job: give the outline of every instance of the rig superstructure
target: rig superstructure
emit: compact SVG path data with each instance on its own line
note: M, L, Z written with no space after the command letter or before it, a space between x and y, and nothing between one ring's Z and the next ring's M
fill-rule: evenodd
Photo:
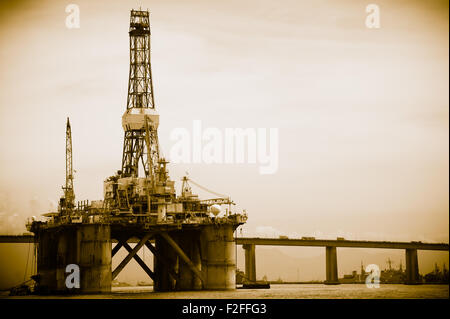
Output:
M66 140L66 182L57 212L43 214L49 219L44 222L31 219L27 226L35 235L38 254L36 279L39 293L60 292L108 292L111 288L111 282L133 257L154 282L154 290L161 291L201 289L235 289L235 246L233 231L248 220L246 213L231 213L231 205L235 205L227 195L201 201L192 191L189 182L208 190L185 176L182 180L181 195L176 195L175 182L170 179L167 167L168 162L160 154L158 138L159 116L155 107L150 58L150 23L148 11L131 10L129 34L130 42L130 66L126 109L122 117L124 139L121 169L104 181L104 200L75 202L72 161L72 135L69 119L67 119ZM81 288L76 291L65 286L65 267L69 264L78 264L81 270ZM150 269L136 254L144 245L154 254L154 270ZM116 269L111 270L111 259L123 246L129 253ZM139 239L133 249L127 242L130 238ZM225 210L220 205L229 205ZM140 177L140 166L144 173ZM118 243L112 248L113 240Z

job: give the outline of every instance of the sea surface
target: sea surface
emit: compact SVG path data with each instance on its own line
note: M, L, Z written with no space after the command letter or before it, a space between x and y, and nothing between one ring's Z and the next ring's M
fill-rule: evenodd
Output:
M336 286L329 286L321 284L272 284L270 289L239 289L232 291L198 291L176 292L153 292L153 287L149 286L145 287L113 287L111 294L85 295L61 296L19 296L9 297L6 292L0 294L0 298L30 298L34 299L45 298L50 298L115 299L229 299L329 299L436 299L449 299L449 285L417 285L411 286L399 284L381 284L379 288L368 288L363 284L344 284Z

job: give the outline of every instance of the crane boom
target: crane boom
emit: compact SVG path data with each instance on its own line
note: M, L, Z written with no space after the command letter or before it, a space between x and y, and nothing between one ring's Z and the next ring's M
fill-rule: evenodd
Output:
M75 198L73 186L73 177L72 154L72 141L71 128L69 118L67 118L66 133L66 177L64 190L65 204L66 211L69 212L74 208L75 202Z

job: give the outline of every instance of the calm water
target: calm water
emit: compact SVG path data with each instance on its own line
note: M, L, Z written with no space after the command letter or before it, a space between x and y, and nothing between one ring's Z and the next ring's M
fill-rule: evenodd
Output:
M306 285L308 284L277 285L273 284L270 289L240 289L233 291L200 291L157 293L152 291L152 287L114 287L112 294L98 295L90 295L58 297L53 298L81 298L124 299L130 298L137 299L214 299L246 299L250 298L301 299L321 298L338 299L342 298L349 299L363 298L363 299L386 298L392 299L425 298L449 298L449 285L419 285L415 286L397 285L382 285L378 288L369 289L364 284L347 284L336 286L329 286L317 284ZM48 298L49 297L31 296L31 298ZM30 298L30 296L26 297L12 297L15 298ZM7 297L4 293L1 297Z

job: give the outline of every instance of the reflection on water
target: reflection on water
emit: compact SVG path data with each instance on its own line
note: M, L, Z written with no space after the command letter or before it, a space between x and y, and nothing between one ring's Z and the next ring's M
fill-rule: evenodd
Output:
M161 293L153 292L153 287L149 286L143 287L114 287L111 294L99 295L59 296L50 298L78 298L127 299L131 298L146 299L235 299L262 298L289 299L304 299L319 298L340 299L344 298L349 299L361 298L365 299L384 298L394 299L423 298L449 298L449 285L425 285L409 286L400 284L398 285L380 285L380 288L368 288L363 284L345 284L337 286L328 286L320 284L302 284L282 285L272 284L270 289L240 289L232 291L203 291L173 292ZM38 296L31 296L31 298L49 298Z

